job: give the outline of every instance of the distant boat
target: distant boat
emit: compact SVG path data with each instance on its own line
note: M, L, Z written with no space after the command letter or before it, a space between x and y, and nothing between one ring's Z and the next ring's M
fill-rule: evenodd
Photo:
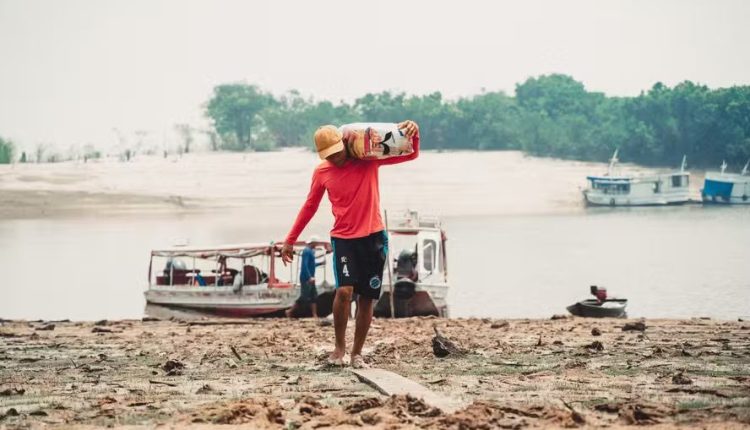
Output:
M617 149L609 162L609 167L606 174L602 176L586 176L591 185L582 192L587 204L595 206L632 206L671 205L685 203L690 200L690 172L685 170L685 156L682 157L682 165L679 171L667 173L659 173L654 175L628 176L614 174L617 163Z
M633 176L619 175L615 174L615 168L618 162L618 151L616 150L611 158L607 173L602 176L588 176L587 180L591 183L589 187L583 191L586 202L591 205L600 206L632 206L680 204L688 202L690 198L689 187L690 173L685 170L686 164L686 158L684 157L679 171L651 175Z
M732 204L750 204L750 177L747 170L750 166L750 160L748 160L740 174L732 173L726 173L727 164L723 161L720 172L707 172L701 194L704 202L709 203Z

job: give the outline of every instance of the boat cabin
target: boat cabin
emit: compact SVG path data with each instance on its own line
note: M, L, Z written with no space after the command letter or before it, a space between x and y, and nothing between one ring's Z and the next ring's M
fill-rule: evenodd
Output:
M391 257L384 274L383 292L375 307L374 312L377 317L403 317L432 315L445 317L449 315L446 299L448 289L446 243L446 236L437 217L421 215L414 211L407 211L402 214L388 218L389 247Z

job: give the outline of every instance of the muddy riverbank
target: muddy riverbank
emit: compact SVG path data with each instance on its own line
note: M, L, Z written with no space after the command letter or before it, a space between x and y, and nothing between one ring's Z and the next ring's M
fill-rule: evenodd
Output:
M195 321L123 320L92 323L3 321L0 331L0 427L21 428L45 425L62 426L183 425L249 424L264 428L321 428L330 426L396 428L494 428L618 426L653 424L662 429L684 424L725 428L750 426L750 323L703 320L645 320L645 329L631 320L587 320L570 318L551 320L434 319L375 320L365 357L371 366L387 369L419 382L434 391L464 401L467 407L448 414L409 397L386 397L357 379L348 369L325 369L322 359L332 344L333 327L310 320ZM431 342L434 326L468 352L462 356L435 357Z

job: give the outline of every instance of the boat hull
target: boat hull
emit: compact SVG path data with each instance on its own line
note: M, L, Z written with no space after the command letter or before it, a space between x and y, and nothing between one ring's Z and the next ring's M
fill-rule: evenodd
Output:
M444 285L431 285L413 284L410 295L408 286L397 282L394 297L394 312L396 318L405 318L419 316L425 316L448 317L448 307L445 299L445 295L448 287ZM390 289L388 285L384 285L384 290L376 304L374 310L374 316L384 318L391 318L390 295Z
M604 193L592 192L592 190L585 190L584 195L587 204L593 206L654 206L677 205L688 203L690 199L689 193L683 192L668 194L662 194L658 196L613 195Z
M627 300L614 300L606 301L604 306L596 300L583 300L568 306L567 309L572 315L583 317L600 318L622 318L626 316L626 312Z
M724 175L719 174L716 176L709 174L704 181L704 186L701 192L701 195L704 203L717 204L750 204L750 177L746 176L726 174Z
M231 287L163 287L153 288L143 292L148 305L156 305L177 310L184 310L218 316L235 317L262 317L283 316L285 311L293 306L299 295L299 288L283 289L259 289L235 293ZM333 292L325 289L319 296L320 305L318 311L319 316L327 316L331 312ZM306 311L311 314L309 306Z

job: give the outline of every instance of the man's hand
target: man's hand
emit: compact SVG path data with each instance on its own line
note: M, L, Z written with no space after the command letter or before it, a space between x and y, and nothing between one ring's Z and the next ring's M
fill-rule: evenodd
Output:
M409 138L419 135L419 127L416 122L411 120L407 120L398 124L398 128L403 131L405 135Z
M287 264L292 262L294 253L292 245L285 243L282 248L281 252L281 256L283 264L286 266Z

